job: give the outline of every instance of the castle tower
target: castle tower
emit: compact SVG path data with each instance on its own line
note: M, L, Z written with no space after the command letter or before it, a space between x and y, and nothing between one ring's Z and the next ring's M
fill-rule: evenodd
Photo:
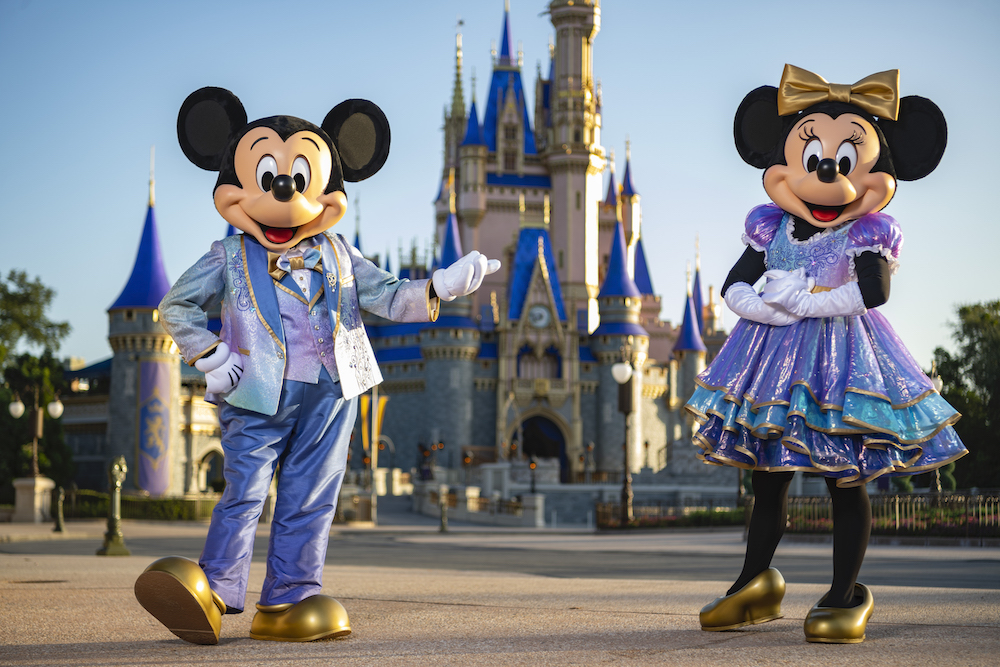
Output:
M685 301L685 307L683 321L673 351L675 361L678 365L678 383L677 391L679 399L685 400L693 394L695 389L695 378L705 367L707 350L699 328L695 302L691 292L689 272L688 290Z
M641 229L641 214L640 197L633 184L632 173L630 161L631 153L630 141L626 141L626 165L622 180L621 197L621 217L628 245L628 256L630 271L634 268L636 245L640 237Z
M109 308L109 341L113 351L109 405L108 460L120 454L125 456L128 467L127 487L143 489L153 496L161 496L172 491L184 491L185 457L178 444L180 381L179 357L176 346L159 322L158 304L171 287L164 270L154 211L154 180L151 166L148 208L139 247L131 274L122 292Z
M611 250L615 236L615 229L621 221L621 210L620 199L618 195L619 188L616 182L615 173L614 151L612 149L608 162L610 172L606 195L600 206L599 219L599 240L598 245L600 262L599 267L599 279L602 284L606 276Z
M626 246L623 225L617 224L606 277L598 296L600 325L590 336L591 349L600 366L598 404L604 406L598 418L598 451L594 453L598 470L612 472L622 470L624 427L623 415L617 411L619 387L611 375L611 365L623 360L630 361L634 367L632 386L634 407L641 408L643 366L648 356L649 335L640 324L641 293L627 270ZM635 473L642 465L642 417L637 411L632 416L632 426L629 430L630 441L624 445L629 447L630 462Z
M479 225L486 212L486 164L488 151L478 116L475 100L472 100L465 134L459 149L460 160L458 210L466 228L465 246L471 250L479 248Z
M597 296L599 291L598 214L604 165L604 151L600 144L600 122L593 75L593 41L600 28L600 8L597 2L575 2L571 0L554 0L548 5L551 21L556 32L554 80L550 84L550 108L553 137L544 154L551 176L553 211L551 235L568 310L575 315L580 309L587 312L588 330L592 330L598 321Z

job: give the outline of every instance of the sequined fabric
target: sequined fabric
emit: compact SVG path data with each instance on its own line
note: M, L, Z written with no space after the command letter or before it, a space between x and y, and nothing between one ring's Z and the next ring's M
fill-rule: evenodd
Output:
M713 363L696 378L697 389L685 407L700 424L694 438L704 462L765 470L806 470L837 478L840 486L858 485L885 474L913 474L936 468L968 453L952 427L961 416L939 395L885 318L874 309L855 317L809 318L783 328L740 319ZM769 214L748 221L747 236L752 247L766 249L767 267L787 270L802 267L821 284L836 288L852 278L854 249L867 248L897 260L902 238L894 221L886 215L874 220L862 219L826 233L814 243L794 242L788 233L789 218L783 214L776 225L772 209L754 212Z

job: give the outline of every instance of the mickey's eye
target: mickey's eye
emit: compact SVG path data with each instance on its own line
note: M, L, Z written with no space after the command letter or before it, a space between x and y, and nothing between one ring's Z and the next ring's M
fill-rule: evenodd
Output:
M815 172L819 163L822 158L822 145L819 139L815 138L807 143L803 153L803 165L807 172Z
M836 160L840 174L847 176L852 172L858 161L857 151L855 145L849 141L845 141L840 145L836 156Z
M299 156L294 160L291 171L291 174L295 183L296 190L301 193L307 189L310 183L311 173L310 167L306 158Z
M265 155L258 163L256 171L256 181L258 185L263 192L267 192L271 190L272 183L277 173L277 165L275 159L269 155Z

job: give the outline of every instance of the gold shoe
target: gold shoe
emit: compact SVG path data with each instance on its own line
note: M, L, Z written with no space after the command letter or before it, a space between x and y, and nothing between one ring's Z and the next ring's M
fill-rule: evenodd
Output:
M258 611L253 618L250 637L260 640L304 642L345 636L351 633L350 623L346 610L336 599L323 595L314 595L295 604L289 603L273 605L256 604Z
M785 582L779 571L774 568L769 568L755 577L741 589L729 595L720 597L707 605L700 611L700 619L702 630L709 631L725 631L782 618L780 604L785 592Z
M855 595L862 595L862 602L858 606L849 608L821 607L818 603L807 613L804 623L804 631L808 642L827 643L860 643L865 640L866 626L874 608L874 601L870 590L863 584L855 583Z
M185 641L198 644L218 644L221 628L221 618L227 608L219 596L212 591L206 576L197 563L182 557L171 556L155 561L139 577L134 585L135 596L142 606L174 634Z

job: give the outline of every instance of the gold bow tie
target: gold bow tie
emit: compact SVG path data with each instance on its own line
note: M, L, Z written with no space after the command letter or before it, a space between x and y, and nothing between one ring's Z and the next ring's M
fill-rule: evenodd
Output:
M279 267L278 262L282 258L282 254L268 251L268 273L274 280L279 281L291 270L310 268L315 271L322 273L322 261L320 257L317 257L312 261L307 262L307 257L295 257L285 258L288 263L288 270ZM319 248L316 248L314 253L319 254Z
M841 84L830 84L822 77L801 68L786 64L784 68L778 90L778 114L784 116L792 114L821 102L828 101L845 102L856 106L877 117L896 120L899 108L898 86L899 82L899 70L895 69L873 74L851 85Z

